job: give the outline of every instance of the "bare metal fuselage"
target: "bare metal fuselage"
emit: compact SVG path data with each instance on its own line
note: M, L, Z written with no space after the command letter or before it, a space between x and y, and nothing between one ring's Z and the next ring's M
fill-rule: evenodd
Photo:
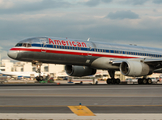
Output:
M128 45L110 44L106 43L94 42L75 40L64 39L56 38L40 37L36 37L38 38L30 38L19 42L15 47L11 48L8 54L11 58L22 61L34 62L35 61L45 63L63 64L68 65L73 65L90 66L97 69L117 69L120 67L115 65L110 64L111 60L118 59L128 59L149 58L161 58L162 56L162 49L143 47Z

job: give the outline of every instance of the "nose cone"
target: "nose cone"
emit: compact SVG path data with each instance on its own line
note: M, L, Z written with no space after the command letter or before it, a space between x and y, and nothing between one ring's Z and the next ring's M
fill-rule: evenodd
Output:
M10 50L8 53L8 56L13 59L16 59L19 51L14 51Z

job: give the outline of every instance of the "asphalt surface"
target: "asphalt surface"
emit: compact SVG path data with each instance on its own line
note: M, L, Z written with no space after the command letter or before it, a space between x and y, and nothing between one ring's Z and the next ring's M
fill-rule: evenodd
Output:
M20 86L16 85L0 85L0 113L72 113L70 109L66 106L78 106L80 102L83 105L88 107L92 112L97 113L154 113L162 113L162 85L58 85L45 84L40 86L32 85L24 85Z

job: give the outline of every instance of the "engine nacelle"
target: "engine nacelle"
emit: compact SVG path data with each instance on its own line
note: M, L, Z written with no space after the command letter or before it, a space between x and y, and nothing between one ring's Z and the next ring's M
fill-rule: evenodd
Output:
M134 61L128 60L130 61L125 61L121 63L120 68L121 73L126 76L130 76L137 77L142 76L149 75L153 73L153 70L149 67L150 66L146 64L138 61Z
M66 73L70 76L76 76L80 77L83 76L94 75L96 73L96 69L91 68L86 66L80 66L66 65L65 68Z

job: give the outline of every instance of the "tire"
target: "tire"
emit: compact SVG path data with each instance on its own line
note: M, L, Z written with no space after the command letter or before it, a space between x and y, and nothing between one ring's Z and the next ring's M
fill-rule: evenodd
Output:
M39 83L40 79L37 75L36 79Z
M138 79L138 84L142 84L142 79L140 79L142 78Z
M107 79L107 84L111 84L112 83L112 79Z
M38 82L43 80L43 77L41 76L37 76L36 79Z
M43 79L43 76L40 76L40 81L44 80Z
M112 79L112 84L116 84L116 79Z
M147 81L148 84L152 84L152 79L148 78Z
M120 79L115 79L116 83L116 84L120 84Z
M142 80L143 84L147 84L148 82L148 80L146 79L144 79Z

